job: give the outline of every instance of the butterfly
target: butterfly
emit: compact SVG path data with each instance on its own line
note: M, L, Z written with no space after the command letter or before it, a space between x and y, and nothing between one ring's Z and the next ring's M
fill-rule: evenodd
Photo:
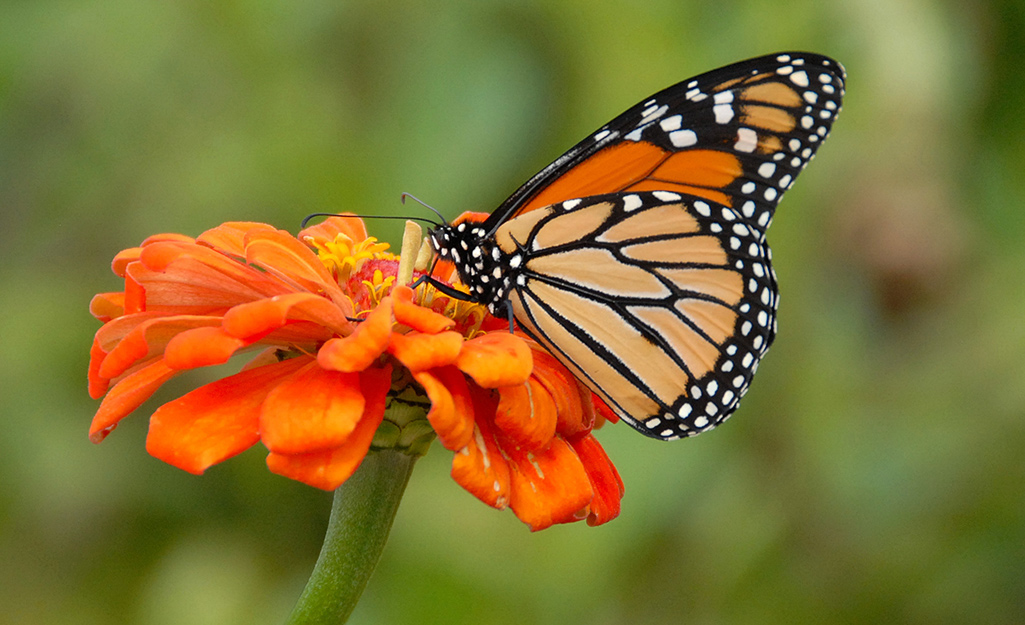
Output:
M472 300L486 305L493 314L513 316L520 328L555 356L623 420L646 436L669 440L691 436L715 427L736 410L776 332L777 283L765 234L780 199L828 135L841 106L845 77L844 67L827 56L788 51L739 62L678 83L643 100L591 134L522 185L485 220L440 225L428 234L439 259L452 261Z

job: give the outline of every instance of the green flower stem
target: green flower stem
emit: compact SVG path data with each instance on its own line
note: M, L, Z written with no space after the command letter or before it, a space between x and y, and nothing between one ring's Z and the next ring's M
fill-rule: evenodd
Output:
M355 607L381 555L416 457L396 450L382 450L369 453L355 473L335 492L329 523L323 546L311 577L288 621L288 625L337 624L344 623Z

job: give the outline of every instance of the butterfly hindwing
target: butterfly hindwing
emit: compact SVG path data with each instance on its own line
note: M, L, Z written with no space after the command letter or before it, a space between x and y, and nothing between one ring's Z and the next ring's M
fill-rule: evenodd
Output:
M773 339L775 329L776 285L761 230L748 226L734 209L696 197L667 192L642 192L590 197L556 204L503 223L494 238L505 259L518 268L508 274L516 286L508 296L520 325L573 371L630 424L649 436L670 439L693 435L715 426L735 410L760 359Z

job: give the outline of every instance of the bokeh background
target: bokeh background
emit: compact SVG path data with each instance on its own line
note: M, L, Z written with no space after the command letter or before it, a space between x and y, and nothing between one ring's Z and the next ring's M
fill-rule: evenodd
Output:
M487 509L448 478L450 455L436 445L416 468L382 561L351 622L488 624L837 623L1012 623L1025 621L1025 80L1025 5L1019 0L792 0L656 0L647 2L563 0L165 2L13 0L0 4L0 425L0 623L274 624L284 622L317 556L331 496L268 473L257 449L194 477L149 458L144 451L148 405L98 447L85 434L96 404L85 394L86 355L97 324L86 311L92 293L119 288L108 261L153 232L198 233L225 220L262 220L293 231L308 212L347 210L375 214L422 213L399 203L399 192L412 192L452 217L465 210L487 210L577 140L650 93L694 74L744 58L785 49L809 49L840 58L849 71L848 96L832 137L783 203L770 233L782 292L779 337L737 416L713 434L666 445L613 425L599 434L628 485L621 517L605 527L561 526L533 535L509 513ZM376 229L395 243L397 229Z

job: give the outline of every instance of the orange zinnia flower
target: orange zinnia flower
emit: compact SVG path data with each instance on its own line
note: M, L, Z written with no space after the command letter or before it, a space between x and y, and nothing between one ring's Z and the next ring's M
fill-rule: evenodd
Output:
M454 454L452 477L468 491L496 509L508 507L533 529L586 518L589 524L601 524L617 516L624 485L590 429L609 415L607 408L550 355L478 305L445 297L431 287L394 286L400 261L367 233L360 219L335 217L294 236L261 223L229 222L193 238L172 234L157 235L115 257L112 270L125 280L124 291L95 295L90 312L104 323L94 338L89 369L89 393L103 400L91 425L90 438L98 443L165 382L183 371L226 362L239 351L255 351L255 357L239 372L199 388L158 408L151 418L146 448L153 456L195 474L260 442L267 446L269 470L319 488L333 491L353 473L370 449L390 447L421 455L434 435ZM400 417L419 407L427 421ZM435 270L434 277L451 278L452 267Z

